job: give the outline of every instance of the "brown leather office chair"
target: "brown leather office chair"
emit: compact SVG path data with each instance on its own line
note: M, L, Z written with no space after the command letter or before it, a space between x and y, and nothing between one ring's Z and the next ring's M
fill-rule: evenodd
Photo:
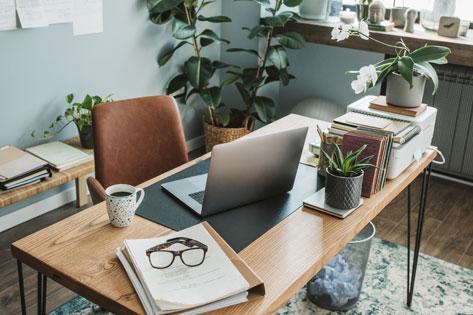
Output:
M173 97L167 96L153 96L112 102L95 107L93 111L94 150L96 178L89 177L87 182L94 205L104 200L105 188L114 184L121 183L137 185L159 175L188 161L187 150L184 134L177 105Z

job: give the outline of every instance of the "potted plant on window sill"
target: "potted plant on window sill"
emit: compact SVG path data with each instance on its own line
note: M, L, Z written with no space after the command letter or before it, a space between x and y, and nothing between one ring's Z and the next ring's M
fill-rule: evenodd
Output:
M63 115L59 115L49 127L48 129L43 131L43 139L47 139L58 134L70 124L74 123L78 130L81 146L86 149L93 149L94 146L93 141L92 116L92 111L94 107L102 103L112 102L111 95L109 95L103 98L99 96L91 96L87 94L81 103L77 102L73 103L74 99L73 93L66 96L66 101L69 106L65 111ZM34 130L31 135L35 138L36 134Z
M341 24L336 26L332 32L332 38L341 41L351 37L359 37L365 40L370 40L393 49L394 57L383 60L374 65L365 66L357 71L349 71L349 73L358 75L356 80L352 81L351 86L356 94L364 93L369 89L380 83L385 79L387 80L386 97L387 104L403 107L416 107L421 106L426 82L429 79L433 84L433 94L436 93L438 86L438 77L435 69L431 64L447 64L446 56L451 52L449 48L442 46L426 45L417 49L412 50L406 45L402 39L395 45L388 44L371 37L366 22L361 21L358 29L354 29L349 25Z
M369 162L373 156L371 156L358 160L359 156L366 149L366 144L354 152L350 151L345 156L341 151L339 145L335 145L335 149L332 155L328 155L324 150L323 153L328 159L328 166L326 170L326 176L325 199L326 204L338 209L350 209L358 207L361 198L364 169L368 167L373 167Z

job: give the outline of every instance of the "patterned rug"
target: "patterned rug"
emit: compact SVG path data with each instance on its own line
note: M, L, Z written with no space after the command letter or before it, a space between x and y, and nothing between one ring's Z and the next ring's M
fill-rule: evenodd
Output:
M458 314L473 314L473 271L435 258L427 255L420 254L413 304L410 310L405 306L406 294L406 248L383 240L374 239L363 285L363 289L359 300L354 308L346 312L331 312L320 308L316 306L306 298L306 289L304 288L295 295L284 307L279 310L278 314L282 315L289 314L319 314L323 315L336 314L356 315L391 314L439 314L443 315ZM54 315L72 314L77 315L103 315L111 313L102 312L99 307L81 297L76 297L56 310L49 314Z

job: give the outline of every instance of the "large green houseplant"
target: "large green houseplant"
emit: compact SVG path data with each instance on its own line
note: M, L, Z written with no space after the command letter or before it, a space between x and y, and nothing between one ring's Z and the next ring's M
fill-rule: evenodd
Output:
M253 55L257 58L258 62L256 67L246 68L239 71L228 71L231 75L230 80L236 80L236 85L245 105L245 110L239 111L234 109L233 112L248 117L254 117L265 123L273 121L275 113L275 106L274 102L271 98L259 95L260 90L266 85L272 82L279 81L284 86L288 85L290 80L296 78L288 72L289 62L288 54L286 49L302 49L305 45L305 40L298 32L281 32L275 33L276 29L281 29L290 21L297 19L297 14L286 11L282 11L283 5L290 7L295 7L301 4L304 0L277 0L272 3L270 0L242 0L245 1L252 1L262 5L269 14L262 18L262 23L251 28L243 27L248 33L248 38L257 40L263 39L262 49L259 51L253 49L233 48L228 49L229 52L240 52Z
M105 97L101 97L96 95L94 96L87 94L81 102L74 102L74 96L72 93L66 96L66 102L68 106L62 115L57 116L55 120L50 125L48 129L44 130L42 135L43 139L48 139L56 135L66 128L69 124L74 123L77 127L82 148L93 149L92 109L99 104L110 102L112 101L111 94ZM36 137L36 133L34 130L31 135L32 137Z
M176 52L184 47L191 47L190 54L180 68L178 73L169 81L166 93L187 102L192 95L198 95L207 107L207 114L203 124L206 131L211 130L207 135L216 135L220 131L224 132L228 128L234 127L245 133L246 128L241 128L243 123L232 118L228 110L224 109L225 105L222 101L222 90L225 85L233 83L225 79L222 83L211 84L215 75L219 70L231 67L232 66L217 60L212 60L204 56L204 50L216 43L230 43L225 39L220 37L216 32L209 28L200 29L203 22L214 23L226 23L232 20L226 16L204 16L204 9L213 5L215 1L195 0L147 0L147 4L151 21L156 24L172 23L172 36L176 41L175 45L164 50L158 57L158 63L161 68L168 63ZM210 141L207 146L209 150L217 141Z

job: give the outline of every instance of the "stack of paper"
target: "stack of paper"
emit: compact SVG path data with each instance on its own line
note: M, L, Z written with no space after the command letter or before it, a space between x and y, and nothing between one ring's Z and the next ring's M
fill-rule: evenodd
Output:
M246 265L216 233L208 224L203 223L164 237L136 240L125 240L123 249L118 248L116 253L131 281L147 314L165 314L186 311L186 314L197 314L245 302L250 299L249 292L253 289L258 289L264 294L263 284ZM156 269L152 267L146 254L146 250L175 237L187 237L198 241L208 246L204 262L199 266L191 267L185 266L177 256L170 268ZM180 244L176 244L169 250L183 250L185 246Z
M59 171L63 171L69 169L73 167L92 160L94 157L78 149L59 141L55 141L26 149L30 153L47 162L55 169Z
M8 190L39 182L45 178L51 176L50 170L44 161L28 153L14 147L8 146L0 148L0 190Z

